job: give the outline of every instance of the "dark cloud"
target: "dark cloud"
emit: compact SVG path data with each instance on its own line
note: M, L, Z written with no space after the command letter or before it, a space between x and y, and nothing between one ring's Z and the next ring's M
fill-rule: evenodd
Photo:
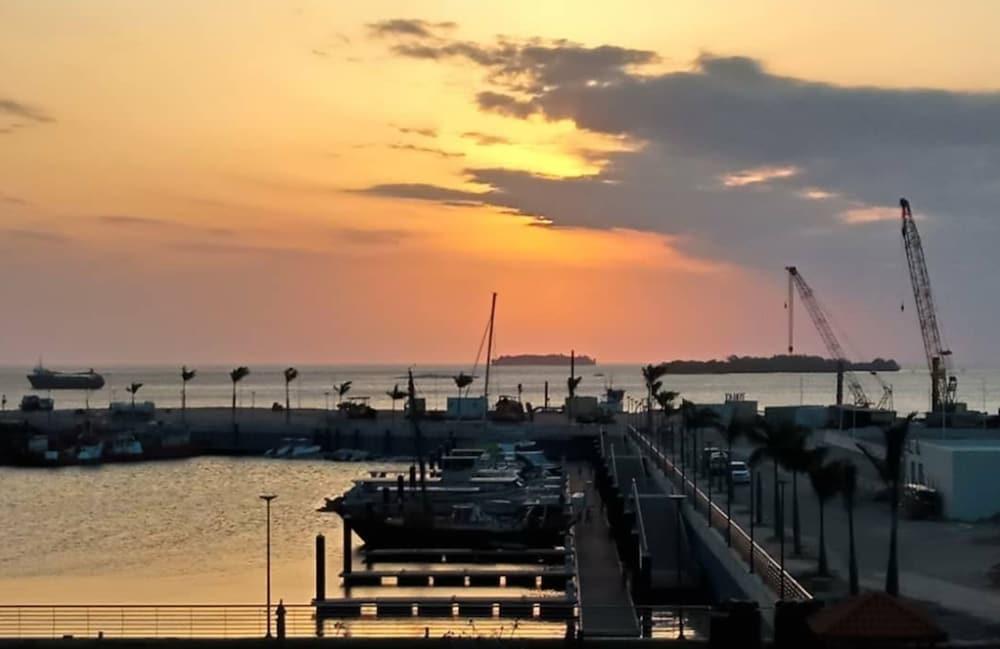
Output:
M440 202L456 201L471 202L479 205L488 194L484 194L423 183L388 183L376 185L356 191L360 193L383 197L413 199Z
M449 21L435 22L418 19L389 19L371 23L367 26L370 34L376 37L401 36L408 37L433 38L439 32L454 29L458 24Z
M526 118L539 110L533 102L520 100L510 95L489 91L483 91L478 94L476 98L477 103L481 110L499 113L508 116L522 119Z
M12 117L26 120L37 123L48 123L56 121L43 110L35 106L8 98L0 98L0 115L6 115Z
M465 154L460 152L454 152L432 147L426 147L409 144L390 144L389 148L397 150L401 150L422 153L427 153L446 158L459 158L464 157Z
M502 145L511 144L511 140L505 137L496 135L473 131L468 131L461 134L461 137L472 140L477 144L483 146Z

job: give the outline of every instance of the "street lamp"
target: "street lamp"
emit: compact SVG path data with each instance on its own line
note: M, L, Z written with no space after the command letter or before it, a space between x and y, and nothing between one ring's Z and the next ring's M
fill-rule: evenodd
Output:
M787 483L786 479L782 478L778 480L779 511L780 523L779 527L780 541L780 566L781 576L779 600L784 600L785 596L785 539L784 528L785 506L785 487Z
M683 494L672 493L667 497L674 502L676 514L676 534L675 538L676 552L675 560L676 564L676 580L678 592L680 591L682 584L682 573L681 528L682 524L681 509L686 496ZM679 634L678 639L684 640L683 615L682 611L678 611L678 616L680 620L679 627Z
M259 495L260 499L266 501L266 592L267 614L267 624L266 637L271 639L271 551L271 502L278 496L271 494L266 495Z
M752 575L755 571L754 563L755 545L755 521L756 517L755 506L755 493L754 486L755 468L750 464L750 479L751 479L749 492L750 498L750 560L750 572ZM759 502L756 507L760 507ZM759 479L759 473L756 477Z

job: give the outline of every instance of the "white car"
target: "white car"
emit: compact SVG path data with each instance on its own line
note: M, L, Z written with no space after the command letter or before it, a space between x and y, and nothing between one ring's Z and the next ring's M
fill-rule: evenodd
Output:
M751 475L746 463L742 461L730 461L730 473L732 484L749 484L751 481Z

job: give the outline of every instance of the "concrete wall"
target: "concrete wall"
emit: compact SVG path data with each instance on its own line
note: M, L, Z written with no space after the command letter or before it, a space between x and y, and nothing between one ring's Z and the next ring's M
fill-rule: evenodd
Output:
M973 521L997 515L1000 511L1000 444L974 439L949 439L933 440L924 439L910 441L904 461L907 481L920 483L937 489L941 496L944 516L949 519Z

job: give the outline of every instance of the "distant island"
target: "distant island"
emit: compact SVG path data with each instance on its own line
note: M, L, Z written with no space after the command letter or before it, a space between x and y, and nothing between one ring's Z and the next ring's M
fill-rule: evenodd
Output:
M777 355L769 357L737 356L733 355L724 360L695 361L691 360L675 360L664 363L669 373L676 374L768 373L788 372L793 373L815 373L836 372L838 363L835 359L829 359L818 356L802 355ZM877 358L870 362L850 363L846 369L863 372L875 371L880 372L895 372L901 368L894 360Z
M569 366L570 362L570 356L563 354L519 354L517 355L505 355L497 357L492 363L496 366ZM583 366L589 366L596 365L596 359L585 355L577 355L575 358L575 364Z

